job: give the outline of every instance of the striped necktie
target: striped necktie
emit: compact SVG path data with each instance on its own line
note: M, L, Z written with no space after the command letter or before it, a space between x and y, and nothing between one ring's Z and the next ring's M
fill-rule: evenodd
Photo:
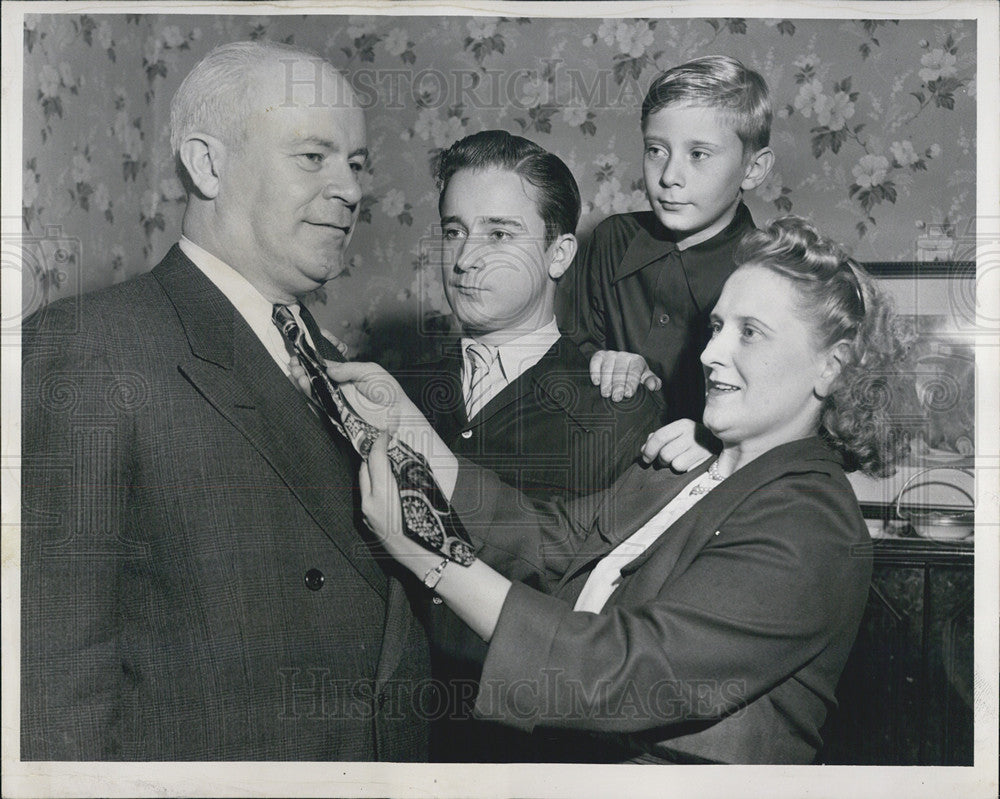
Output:
M403 442L397 441L388 448L390 464L400 492L404 530L407 536L429 549L466 566L475 560L472 544L458 517L451 509L435 480L426 459ZM352 444L362 459L366 459L380 431L361 417L352 407L341 390L327 374L318 350L329 360L343 361L343 357L322 334L309 311L300 305L300 316L317 348L312 346L289 308L283 305L274 305L272 320L293 350L309 377L313 396L333 424Z
M466 346L467 363L471 371L466 402L467 419L471 421L475 417L490 398L488 393L491 386L490 373L495 364L497 355L496 350L480 343L472 342Z

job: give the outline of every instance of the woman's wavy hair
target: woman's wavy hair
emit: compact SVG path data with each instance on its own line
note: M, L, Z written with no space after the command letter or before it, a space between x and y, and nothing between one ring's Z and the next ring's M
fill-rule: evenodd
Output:
M799 217L789 216L772 221L765 229L749 231L740 241L735 254L735 264L760 266L791 281L799 291L801 316L813 327L817 345L822 349L846 340L841 372L822 403L819 434L831 447L842 454L847 471L859 470L871 476L887 476L895 471L894 464L908 452L913 418L903 410L912 407L914 387L905 378L906 360L913 338L912 327L894 313L889 299L877 289L868 274L835 243L821 234L814 226Z

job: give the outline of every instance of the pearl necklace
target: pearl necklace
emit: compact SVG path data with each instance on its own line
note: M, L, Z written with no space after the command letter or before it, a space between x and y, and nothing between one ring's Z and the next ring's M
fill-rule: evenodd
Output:
M721 482L725 479L719 469L719 461L718 459L710 465L707 473L714 482ZM690 490L690 495L695 496L702 495L709 492L713 486L707 486L699 484L697 482Z

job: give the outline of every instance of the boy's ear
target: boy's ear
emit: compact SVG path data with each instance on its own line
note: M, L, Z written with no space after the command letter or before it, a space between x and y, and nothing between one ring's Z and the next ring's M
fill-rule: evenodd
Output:
M181 144L178 154L192 182L202 196L207 199L214 199L219 192L219 169L225 157L225 146L219 139L207 134L196 133L191 135Z
M747 163L744 179L741 184L741 188L745 191L753 190L762 184L772 169L774 162L774 153L768 146L757 151Z
M549 261L548 274L553 279L558 279L569 268L577 251L578 245L576 237L572 234L567 233L562 235L549 245L547 256Z

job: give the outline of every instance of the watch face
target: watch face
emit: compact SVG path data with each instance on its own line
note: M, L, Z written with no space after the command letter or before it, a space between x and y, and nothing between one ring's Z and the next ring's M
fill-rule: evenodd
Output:
M428 571L424 576L422 581L425 586L431 589L435 588L441 577L445 568L449 561L446 559Z

